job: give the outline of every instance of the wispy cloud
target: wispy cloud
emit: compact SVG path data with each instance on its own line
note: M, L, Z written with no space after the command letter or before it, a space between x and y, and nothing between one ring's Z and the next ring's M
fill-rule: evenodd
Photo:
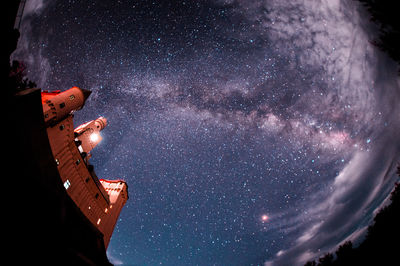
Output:
M391 146L388 142L379 144L369 151L360 151L356 152L352 159L333 181L330 187L326 192L328 196L322 199L315 199L307 204L311 206L306 213L296 218L300 220L307 219L309 222L307 226L297 238L293 247L287 250L283 250L278 253L275 258L265 264L268 265L300 265L324 252L330 252L337 245L345 239L349 238L354 239L365 231L365 221L367 217L371 217L373 212L388 193L393 186L393 178L395 170L392 158L398 156L398 147L387 148ZM386 158L386 160L379 160L382 158Z
M239 1L218 1L219 4L230 6L256 25L253 32L266 39L282 54L288 54L298 67L311 68L321 68L324 74L317 76L325 78L324 83L327 87L323 97L315 97L311 91L306 91L298 101L295 108L299 108L303 102L307 105L303 110L311 119L281 119L273 113L265 114L261 120L261 127L273 131L282 131L286 123L292 124L292 134L299 137L307 135L315 142L333 146L340 144L348 147L352 145L359 148L352 150L353 154L350 161L318 197L311 197L305 204L307 211L296 215L291 209L278 215L283 222L279 227L283 230L297 233L295 244L289 249L280 251L265 265L298 265L333 248L345 239L360 236L365 230L366 222L370 221L373 212L383 201L390 191L394 178L393 161L398 155L398 139L392 139L399 127L399 119L393 113L398 113L399 109L394 101L399 101L399 80L392 62L368 42L374 34L373 30L366 30L372 25L362 17L363 11L360 5L352 1L294 1L288 2L264 0L248 2ZM336 120L339 124L346 125L347 130L320 134L316 126L318 120ZM333 104L334 108L325 114L325 109ZM356 135L361 137L353 143ZM296 53L290 53L294 49Z
M44 49L47 42L44 40L49 36L35 35L32 30L32 22L36 17L40 16L45 9L48 3L46 0L32 0L30 1L26 1L21 25L19 29L21 33L17 48L11 56L12 60L22 60L28 67L28 77L40 86L46 82L50 72L50 62L45 54ZM39 47L32 47L33 43L39 44ZM35 40L39 38L42 40ZM31 70L35 69L35 71Z
M335 151L335 157L349 155L350 160L335 178L326 181L326 189L309 196L302 204L300 213L293 209L269 214L271 221L279 219L280 223L272 223L268 230L282 230L294 239L292 247L278 252L275 257L265 264L296 265L331 249L343 240L361 235L373 212L389 193L393 179L392 163L399 151L399 139L393 139L400 131L399 121L400 83L392 63L369 43L372 32L365 31L368 25L359 13L360 7L354 1L334 0L315 1L243 0L217 0L215 4L227 6L229 10L248 23L248 29L229 32L231 40L239 39L243 46L251 52L246 53L243 66L237 56L224 51L235 60L234 66L240 71L234 71L213 63L213 56L188 60L183 66L178 64L177 70L171 62L167 74L161 75L139 70L133 74L124 71L113 73L113 90L106 102L106 92L102 86L103 80L97 80L91 85L93 93L86 107L105 105L113 106L112 101L118 102L117 107L108 114L111 121L128 118L130 114L148 119L147 113L155 115L165 112L167 117L177 117L179 121L199 120L229 129L237 127L257 130L262 134L282 137L286 140L292 140L300 148L304 145L322 151ZM50 61L44 52L48 35L47 31L35 37L31 26L32 19L44 12L49 3L43 0L28 1L21 30L22 34L15 58L23 58L33 70L31 79L40 85L45 84L50 75ZM110 260L115 264L121 263L109 254ZM258 40L261 44L255 48L251 48ZM98 74L88 70L87 76Z

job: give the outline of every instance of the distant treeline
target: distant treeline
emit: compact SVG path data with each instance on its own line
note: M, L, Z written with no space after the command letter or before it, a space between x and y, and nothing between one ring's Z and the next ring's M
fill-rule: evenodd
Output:
M400 184L396 183L390 198L391 204L385 207L375 216L373 225L368 227L368 231L365 239L358 247L354 248L351 241L346 242L338 248L334 254L328 253L316 261L309 261L304 266L349 265L400 265L399 243L400 235ZM399 11L396 7L396 1L380 0L354 0L361 2L369 12L371 21L375 23L379 29L379 36L371 42L389 55L395 61L400 65L400 24ZM397 170L400 177L400 165ZM400 66L398 70L400 74Z
M331 253L327 253L317 261L310 261L305 264L305 266L358 265L400 265L399 247L400 231L400 184L396 183L390 198L391 203L380 210L374 219L374 223L368 227L368 231L365 239L358 247L354 248L351 241L347 241L336 250L335 255ZM400 165L397 169L398 174L400 177Z
M371 42L382 50L386 52L389 56L399 64L400 64L400 22L398 5L398 1L380 0L355 0L362 3L366 8L369 12L372 21L378 26L379 30L379 37ZM400 67L399 70L400 73Z

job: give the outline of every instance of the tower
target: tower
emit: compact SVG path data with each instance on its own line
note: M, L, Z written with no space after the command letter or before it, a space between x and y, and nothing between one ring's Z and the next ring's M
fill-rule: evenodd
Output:
M104 211L108 212L108 216L105 216L106 220L102 221L102 225L101 226L104 237L105 243L109 243L110 239L120 212L122 208L126 202L128 198L127 185L124 181L118 180L110 180L100 179L100 181L109 196L110 202L109 209Z
M93 120L81 125L74 130L75 138L75 142L78 146L78 148L82 154L89 154L90 156L90 151L95 147L101 142L102 138L99 132L107 126L107 121L104 117L100 117L95 120Z
M94 167L88 162L91 155L90 151L97 146L102 139L100 133L107 125L107 121L103 116L81 125L74 129L73 120L73 113L83 107L85 102L90 95L90 91L84 90L73 86L70 90L64 91L42 92L42 104L46 128L53 156L63 184L68 194L83 213L98 230L103 233L103 238L106 249L114 228L121 211L128 198L127 183L122 180L99 180L94 171Z

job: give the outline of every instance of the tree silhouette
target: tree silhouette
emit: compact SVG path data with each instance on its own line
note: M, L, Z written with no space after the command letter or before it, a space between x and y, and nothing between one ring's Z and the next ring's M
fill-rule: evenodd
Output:
M26 65L22 62L14 60L11 65L10 67L9 76L10 87L15 89L16 91L15 92L21 91L28 88L33 88L37 86L34 82L31 81L26 78Z
M329 266L333 265L333 261L334 259L333 254L329 253L328 253L323 256L324 257L319 258L319 264L317 265L324 266Z
M329 253L320 258L317 263L314 261L309 261L304 266L347 265L400 265L400 257L398 257L399 248L398 241L400 237L400 183L395 183L394 189L391 193L390 198L391 203L380 210L374 218L373 224L368 227L367 235L362 243L358 247L354 248L352 242L348 241L339 246L335 253L336 257ZM397 173L400 177L400 164L397 169Z
M357 0L365 6L371 16L371 20L378 26L379 30L379 37L371 42L385 52L394 60L398 63L400 63L400 50L398 49L400 46L400 21L398 17L398 10L394 6L391 1L364 0Z
M317 265L315 261L309 261L303 266L316 266Z
M364 240L358 247L354 248L351 241L347 241L336 250L336 260L334 258L331 265L400 265L400 257L398 257L399 246L397 243L400 238L400 184L396 183L390 198L391 202L387 207L382 208L374 218L373 224L368 227L367 235ZM376 24L379 29L379 37L370 42L391 56L390 57L400 65L400 22L398 12L391 1L365 0L356 0L363 4L366 8L370 15L370 19ZM329 253L320 259L318 264L314 261L308 261L305 265L309 266L326 265L330 259ZM400 177L400 164L397 168L397 173Z
M346 262L351 262L352 265L354 259L352 258L354 257L353 250L353 246L351 241L346 241L345 243L340 246L339 247L336 252L336 263L341 264L345 263Z

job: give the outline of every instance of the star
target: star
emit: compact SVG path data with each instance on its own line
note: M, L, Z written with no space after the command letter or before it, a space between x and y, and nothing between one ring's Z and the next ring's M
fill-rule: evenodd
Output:
M315 6L311 1L242 1L222 0L200 1L105 1L34 1L25 8L20 40L14 58L26 63L28 77L44 90L65 90L73 86L93 91L83 109L74 114L74 124L78 125L102 115L110 122L99 137L105 139L92 152L90 160L99 178L117 177L127 181L129 188L129 199L122 211L108 249L108 254L116 264L139 265L153 265L162 261L169 265L228 265L234 257L236 265L262 265L268 260L280 265L302 265L299 261L309 254L332 248L341 241L337 236L348 236L371 220L374 210L388 195L388 186L394 183L392 162L398 154L400 120L394 114L399 113L400 92L396 68L371 44L368 20L353 1L346 1L346 9L327 0Z
M261 220L263 223L268 221L269 219L269 217L265 214L264 213L261 217Z

